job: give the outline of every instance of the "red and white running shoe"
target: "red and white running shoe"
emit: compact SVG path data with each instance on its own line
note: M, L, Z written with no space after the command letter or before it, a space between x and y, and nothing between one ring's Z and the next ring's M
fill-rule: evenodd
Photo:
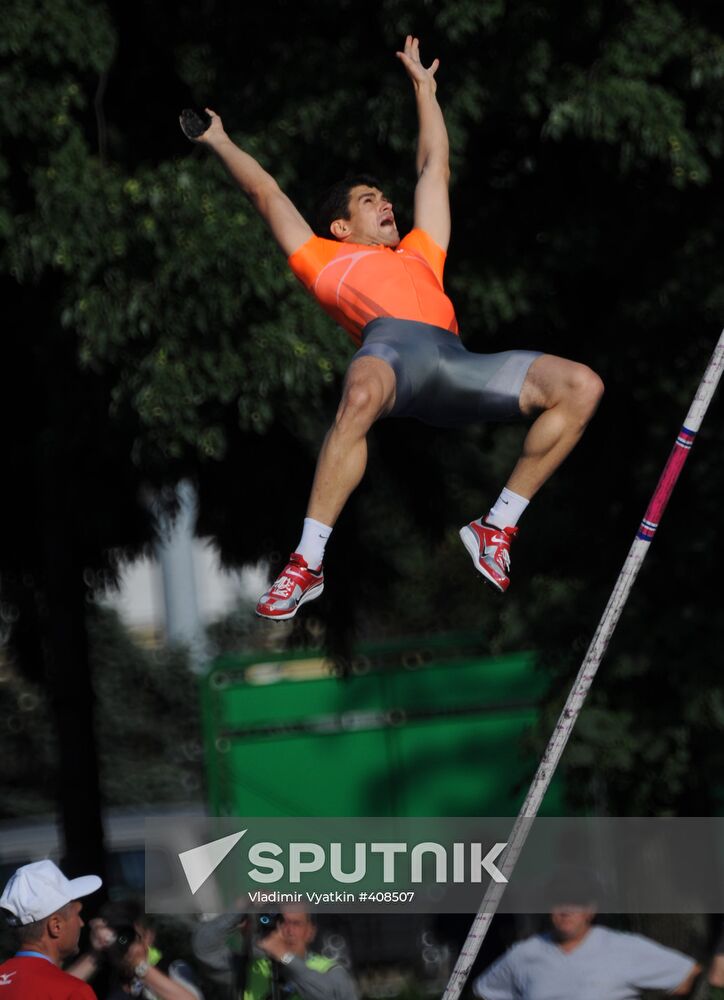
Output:
M302 556L293 552L288 563L269 591L260 598L256 608L257 615L274 620L286 620L293 617L301 605L320 596L324 588L322 566L317 570L311 570Z
M503 594L509 586L510 557L509 553L510 545L518 531L517 527L498 528L483 521L475 520L460 530L461 539L472 558L475 566L489 584Z

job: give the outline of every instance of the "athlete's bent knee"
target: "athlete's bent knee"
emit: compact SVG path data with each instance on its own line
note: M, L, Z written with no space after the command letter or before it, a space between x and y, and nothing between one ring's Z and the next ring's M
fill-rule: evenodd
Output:
M595 372L584 364L550 356L544 355L534 361L523 384L519 404L522 412L527 416L557 408L566 419L585 426L592 416L604 391L603 382Z
M378 417L384 408L384 392L376 379L353 379L346 385L341 403L337 415L336 426L341 429L351 429L365 433Z
M572 401L584 420L590 419L597 407L604 392L604 384L599 375L586 365L577 364L571 376L571 389Z
M343 403L347 409L355 413L367 413L375 410L380 406L381 395L379 388L369 380L360 380L349 383L345 390Z

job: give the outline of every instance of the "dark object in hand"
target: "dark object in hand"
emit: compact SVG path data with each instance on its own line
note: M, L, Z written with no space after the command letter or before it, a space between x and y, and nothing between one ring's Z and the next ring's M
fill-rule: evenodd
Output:
M209 127L211 123L211 117L205 112L200 112L190 109L184 109L180 115L179 120L182 130L187 137L192 140L199 138Z
M138 934L136 928L132 925L124 925L122 926L116 926L112 928L115 934L115 939L109 947L107 951L108 960L114 965L121 965L132 943L138 939Z
M257 918L257 934L259 938L264 938L277 928L281 915L278 913L260 913Z

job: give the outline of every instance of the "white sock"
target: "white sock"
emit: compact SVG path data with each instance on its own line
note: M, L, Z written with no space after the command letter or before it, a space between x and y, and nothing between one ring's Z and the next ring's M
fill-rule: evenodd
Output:
M498 528L511 527L515 526L528 505L529 501L523 497L504 487L502 492L485 519L490 524Z
M315 570L320 567L323 560L326 543L332 532L333 528L306 516L304 523L302 537L295 551L303 557L310 569Z

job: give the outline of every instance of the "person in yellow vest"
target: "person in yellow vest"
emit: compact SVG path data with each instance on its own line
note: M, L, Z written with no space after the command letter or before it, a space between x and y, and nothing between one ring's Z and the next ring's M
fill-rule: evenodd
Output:
M193 952L210 979L227 989L227 995L235 1000L272 1000L273 971L278 972L281 1000L358 1000L358 992L352 977L342 965L311 950L317 928L313 918L307 911L287 909L282 911L273 931L249 947L248 934L242 932L242 954L232 952L227 940L235 930L248 930L248 918L242 914L226 914L198 924L192 939Z

